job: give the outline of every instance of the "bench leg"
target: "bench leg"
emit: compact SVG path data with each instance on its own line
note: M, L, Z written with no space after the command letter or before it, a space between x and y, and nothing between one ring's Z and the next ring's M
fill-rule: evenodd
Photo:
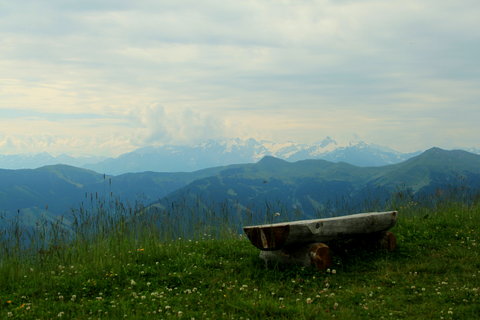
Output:
M330 253L330 249L325 243L312 243L310 244L306 244L287 247L281 250L269 251L260 251L260 258L265 261L266 265L269 263L275 263L291 265L301 265L307 267L313 267L319 270L326 270L332 263Z
M397 245L397 241L395 236L392 232L388 231L383 233L382 234L379 240L379 244L382 249L387 249L385 250L391 251L395 250L395 249Z

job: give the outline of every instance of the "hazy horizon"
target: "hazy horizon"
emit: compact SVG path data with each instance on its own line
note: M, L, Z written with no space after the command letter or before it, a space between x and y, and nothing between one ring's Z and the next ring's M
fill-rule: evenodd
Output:
M245 145L249 140L253 139L257 143L262 144L270 150L278 150L292 146L303 146L307 147L319 146L322 140L310 144L293 141L283 141L279 142L268 140L257 140L254 138L246 138L244 139L236 138L230 139L212 139L190 144L175 144L153 145L147 145L131 149L117 155L112 155L86 154L88 153L79 154L64 152L55 153L46 151L15 153L0 153L0 156L36 156L44 154L55 158L70 157L76 159L89 158L94 161L101 161L110 158L117 158L123 155L145 149L150 149L154 150L158 148L160 150L166 151L172 148L192 148L192 150L208 144L228 145L233 142L237 142L241 145ZM335 143L325 148L323 155L325 155L336 150L350 147L354 147L360 144L365 144L371 147L378 148L387 152L403 154L405 155L422 153L433 148L439 148L447 151L460 150L480 154L480 148L470 147L444 148L432 145L425 148L416 150L403 152L395 149L387 145L381 145L370 143L367 141L360 140L356 136L349 141L345 140L336 140L328 136L324 139L333 139ZM266 154L278 157L274 154ZM172 155L176 152L172 150Z
M480 40L480 3L476 1L342 1L313 0L309 1L174 1L94 1L68 2L57 0L43 2L28 0L19 2L0 0L0 154L17 154L47 152L53 154L114 156L150 145L189 145L212 139L251 138L281 142L291 141L310 144L329 136L341 140L357 139L405 152L424 150L435 146L446 149L479 148L480 94Z

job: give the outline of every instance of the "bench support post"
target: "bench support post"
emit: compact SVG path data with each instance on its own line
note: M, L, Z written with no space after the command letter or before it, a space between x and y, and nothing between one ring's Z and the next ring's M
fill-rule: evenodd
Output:
M267 267L269 263L275 263L287 265L299 265L307 267L313 267L320 271L326 270L332 265L331 250L327 244L319 242L317 243L311 243L299 244L287 246L280 250L275 250L271 251L261 250L259 256L265 263ZM390 251L395 250L397 244L395 235L392 232L386 231L360 237L346 239L339 241L333 241L330 243L335 251L339 250L347 252L351 252L357 248L384 249Z
M260 251L260 258L265 261L266 266L268 263L293 264L308 267L313 267L321 271L326 269L331 266L332 262L331 260L329 247L323 243L311 243L307 244L303 244L288 246L280 250L268 251Z

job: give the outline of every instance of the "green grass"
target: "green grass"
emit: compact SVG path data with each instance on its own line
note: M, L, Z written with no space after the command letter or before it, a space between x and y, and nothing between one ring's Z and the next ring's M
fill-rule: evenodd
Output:
M214 238L207 234L198 234L196 240L168 239L156 234L157 228L147 224L133 231L128 223L118 226L115 232L102 232L101 226L89 237L79 237L71 244L52 247L47 250L11 249L0 258L0 319L177 319L353 319L478 319L480 312L480 205L444 204L430 209L411 203L399 208L399 222L393 230L398 240L398 248L393 252L362 250L348 254L340 253L334 255L334 264L328 272L318 272L307 268L274 266L267 269L258 257L258 251L243 236L225 232L223 236Z

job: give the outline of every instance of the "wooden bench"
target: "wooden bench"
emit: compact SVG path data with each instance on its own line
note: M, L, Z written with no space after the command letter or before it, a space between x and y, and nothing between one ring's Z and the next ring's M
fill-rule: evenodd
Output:
M396 246L396 239L393 233L387 231L396 224L398 214L396 210L386 212L377 212L363 213L324 219L305 220L243 227L244 231L253 245L260 249L260 258L267 262L276 262L284 264L299 264L305 266L311 266L323 271L331 265L330 247L324 242L335 240L357 239L373 246L381 247L390 251L394 250Z

